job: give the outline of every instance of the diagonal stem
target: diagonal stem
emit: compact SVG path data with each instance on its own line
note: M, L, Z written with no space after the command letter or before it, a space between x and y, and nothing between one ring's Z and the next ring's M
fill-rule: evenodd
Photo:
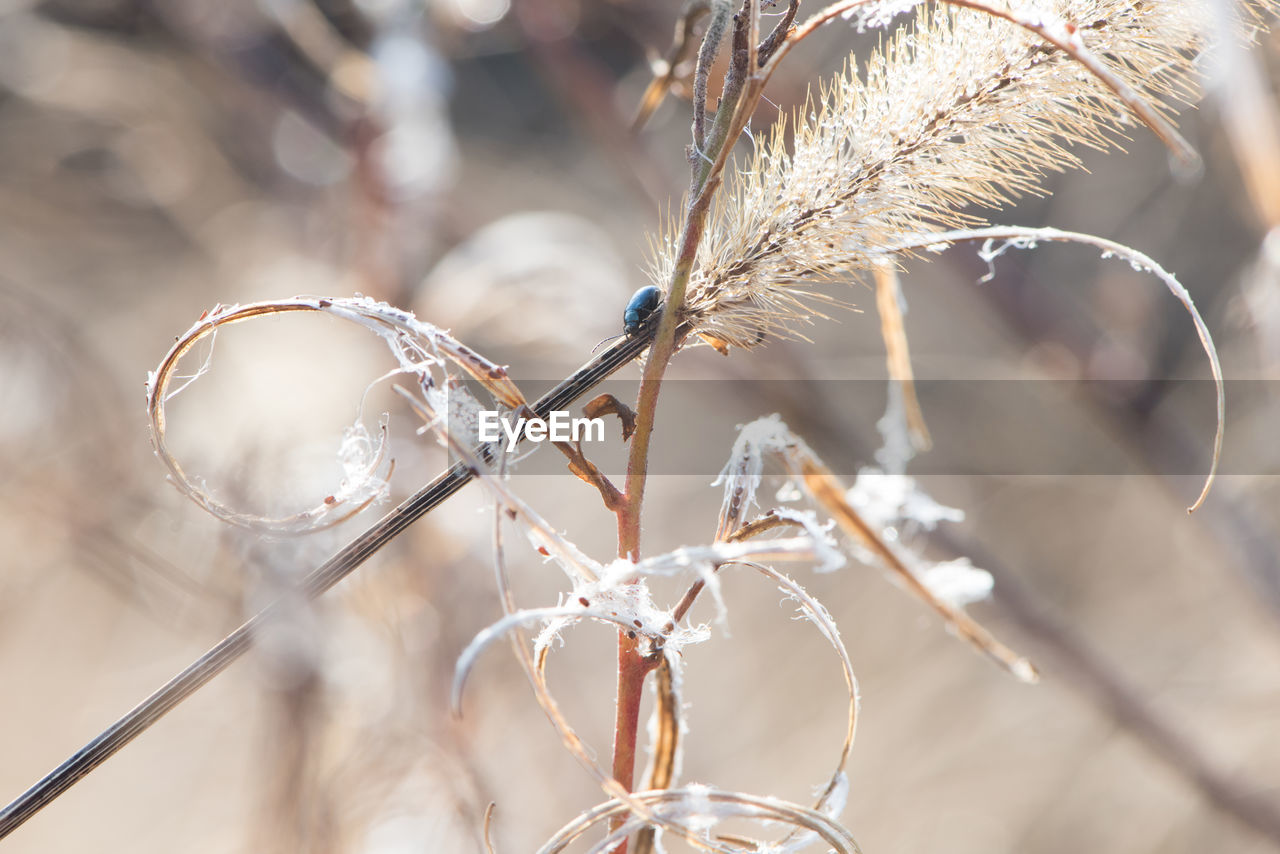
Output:
M274 618L281 605L278 601L261 610L197 660L0 811L0 840L8 835L126 745L249 650L256 633ZM316 598L338 583L414 522L434 509L472 479L474 472L459 463L428 484L307 575L298 586L306 598ZM538 400L532 408L544 418L553 410L565 408L636 357L648 346L651 332L626 337L605 350ZM489 452L487 447L479 454L487 460Z

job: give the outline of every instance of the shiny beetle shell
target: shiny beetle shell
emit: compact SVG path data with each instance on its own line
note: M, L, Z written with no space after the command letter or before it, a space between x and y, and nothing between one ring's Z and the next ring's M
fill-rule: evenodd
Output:
M629 335L635 334L652 316L659 307L662 300L662 291L656 286L650 285L641 288L635 292L628 303L623 316L624 332Z

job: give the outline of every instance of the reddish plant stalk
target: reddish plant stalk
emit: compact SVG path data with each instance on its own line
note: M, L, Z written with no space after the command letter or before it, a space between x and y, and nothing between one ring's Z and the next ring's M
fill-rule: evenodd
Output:
M755 31L755 6L747 0L744 17L736 17L731 65L713 125L705 141L705 152L690 152L694 170L679 253L669 283L665 307L643 371L636 409L636 426L631 438L624 497L618 513L618 556L638 561L640 554L640 521L647 476L647 461L663 374L679 343L676 333L688 283L696 264L698 249L704 235L712 200L721 183L728 155L758 100L764 82L752 79L754 51L746 47ZM637 639L619 632L613 775L628 791L633 790L635 758L644 681L657 662L639 653ZM613 854L626 854L628 843L626 839L613 850ZM626 821L619 818L610 824L614 831Z

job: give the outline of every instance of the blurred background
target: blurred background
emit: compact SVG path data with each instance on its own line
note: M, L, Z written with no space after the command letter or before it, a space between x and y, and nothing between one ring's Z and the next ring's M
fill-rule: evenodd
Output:
M598 340L619 331L627 296L646 281L647 246L687 187L688 102L671 96L638 134L629 125L681 9L671 0L226 0L6 0L0 4L0 691L0 801L22 791L387 509L379 506L335 530L292 539L268 539L223 525L172 490L149 447L142 384L176 337L213 305L289 296L366 294L414 310L539 388L570 373ZM1187 315L1154 278L1080 248L1011 253L989 271L969 248L909 264L904 276L913 357L926 411L941 457L920 457L922 487L967 516L924 543L935 558L965 554L996 576L996 597L969 610L1042 669L1041 685L1021 686L947 634L931 613L863 565L820 576L789 568L837 619L861 682L863 703L844 819L867 853L1260 852L1280 849L1280 294L1280 186L1273 96L1280 42L1266 35L1211 68L1211 96L1179 124L1206 159L1201 175L1175 177L1158 142L1139 131L1118 151L1082 153L1088 169L1047 179L1048 194L996 214L996 221L1090 231L1144 250L1179 276L1206 315L1231 380L1223 476L1201 512L1184 512L1199 490L1214 432L1207 366ZM496 801L492 836L499 852L529 851L603 796L557 741L505 647L482 658L457 720L447 710L455 657L501 611L492 586L492 515L473 486L419 523L318 604L296 603L253 652L6 840L5 852L479 852L483 808ZM423 485L445 462L383 383L359 408L368 383L393 366L381 345L353 328L308 314L223 330L209 375L172 403L169 434L176 457L228 504L278 514L307 507L335 488L342 428L390 410L396 501ZM712 539L720 497L709 481L730 452L734 424L777 411L846 475L873 461L887 369L871 289L857 282L840 294L862 308L814 325L810 342L782 342L725 359L705 347L681 354L670 376L688 382L659 413L656 468L644 515L648 554ZM730 631L685 652L688 737L682 779L807 803L832 770L844 727L844 688L835 656L767 583L741 572L725 576ZM611 750L613 631L582 626L551 657L551 683L581 733L603 759ZM612 555L615 526L597 496L551 461L514 481L523 496L595 558ZM836 26L789 57L752 126L759 131L872 40ZM522 605L553 605L564 586L557 571L509 537L510 569ZM969 400L972 380L1019 380L1037 392L1034 423ZM1034 439L1034 464L1001 466L998 461ZM635 367L609 390L633 400ZM665 463L692 450L699 467ZM602 459L623 458L615 435Z

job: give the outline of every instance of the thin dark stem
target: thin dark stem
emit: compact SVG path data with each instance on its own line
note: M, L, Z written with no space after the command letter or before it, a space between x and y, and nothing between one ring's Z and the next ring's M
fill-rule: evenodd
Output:
M0 813L0 840L5 837L130 742L246 652L252 644L255 634L276 616L282 605L279 599L254 616L3 809ZM316 598L343 579L414 522L434 509L472 479L473 471L458 463L404 502L306 576L298 588L308 598ZM542 417L568 406L639 355L650 343L651 330L624 338L601 353L537 401L532 408ZM480 455L489 457L487 447Z

